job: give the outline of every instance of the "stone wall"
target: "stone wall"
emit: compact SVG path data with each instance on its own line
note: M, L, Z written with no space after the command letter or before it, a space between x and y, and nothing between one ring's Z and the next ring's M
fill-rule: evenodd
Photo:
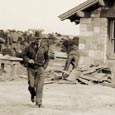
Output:
M81 53L80 64L103 64L106 60L106 54L107 39L108 35L107 32L108 20L105 18L81 18L80 21L80 35L79 48Z

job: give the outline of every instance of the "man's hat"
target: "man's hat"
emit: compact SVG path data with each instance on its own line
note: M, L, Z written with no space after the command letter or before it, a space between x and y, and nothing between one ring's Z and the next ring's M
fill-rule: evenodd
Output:
M34 36L34 38L33 36L34 40L38 40L44 38L42 37L38 36L40 37Z
M37 40L38 38L38 40L44 38L45 37L41 32L37 31L36 31L34 36L34 40L35 38Z

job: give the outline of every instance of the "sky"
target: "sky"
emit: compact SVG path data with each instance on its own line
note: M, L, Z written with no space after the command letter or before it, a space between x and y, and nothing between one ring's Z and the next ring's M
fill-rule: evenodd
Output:
M49 33L56 32L63 34L74 35L79 35L79 25L75 25L75 22L71 23L70 20L66 20L62 21L58 18L59 15L67 11L85 1L86 0L0 0L0 29L5 29L3 30L10 29L22 30L24 31L28 29L43 29L45 33Z

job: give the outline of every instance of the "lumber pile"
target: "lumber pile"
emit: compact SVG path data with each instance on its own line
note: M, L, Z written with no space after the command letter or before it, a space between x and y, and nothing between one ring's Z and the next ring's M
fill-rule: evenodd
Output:
M87 85L92 84L102 84L102 85L106 83L112 83L114 80L114 75L111 70L111 69L103 65L84 65L80 67L78 67L78 68L71 71L70 73L62 70L53 70L49 72L53 74L50 74L50 80L52 81L56 81L54 80L58 81L63 80L68 81L72 83L74 82Z
M97 84L109 83L113 82L114 78L113 79L113 74L110 68L107 67L103 65L99 66L101 65L91 65L87 67L88 68L84 67L79 68L76 70L79 74L77 77L75 74L76 80L77 80L81 83L83 84L87 84L87 85L92 83ZM71 76L69 76L68 77L71 81Z

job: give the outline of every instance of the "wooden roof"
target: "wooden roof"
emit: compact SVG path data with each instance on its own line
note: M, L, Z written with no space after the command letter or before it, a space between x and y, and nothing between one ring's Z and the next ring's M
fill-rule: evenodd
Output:
M94 6L98 7L103 6L105 5L103 0L88 0L79 5L71 9L64 13L59 16L58 16L61 20L62 21L66 19L70 19L72 22L72 19L70 18L76 17L74 18L78 18L79 21L80 16L78 15L77 17L76 15L77 12L83 11L87 9L91 9L92 6L93 11L95 7ZM74 20L73 19L73 21L74 21Z

